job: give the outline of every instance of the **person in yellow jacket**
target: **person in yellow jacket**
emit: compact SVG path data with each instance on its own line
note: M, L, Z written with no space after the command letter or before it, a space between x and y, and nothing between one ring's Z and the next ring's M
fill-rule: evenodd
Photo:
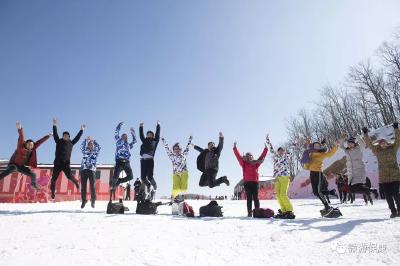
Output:
M338 149L339 143L337 140L335 147L334 145L329 151L325 145L318 142L313 142L315 143L310 144L308 152L309 152L309 162L303 165L305 169L310 171L310 180L312 188L313 194L319 198L325 207L325 211L331 210L331 208L325 197L322 192L323 178L323 172L322 174L323 164L324 160L334 155Z

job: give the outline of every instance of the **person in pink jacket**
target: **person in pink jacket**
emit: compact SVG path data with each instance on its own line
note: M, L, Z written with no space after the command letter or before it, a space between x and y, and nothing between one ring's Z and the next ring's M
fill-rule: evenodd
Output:
M263 151L259 158L255 161L252 154L248 151L243 157L240 153L237 148L237 144L235 141L233 150L236 157L239 163L243 170L244 187L246 192L247 204L248 217L252 217L252 201L254 201L255 209L260 207L258 196L259 182L259 175L258 170L265 158L267 154L268 150L266 144Z

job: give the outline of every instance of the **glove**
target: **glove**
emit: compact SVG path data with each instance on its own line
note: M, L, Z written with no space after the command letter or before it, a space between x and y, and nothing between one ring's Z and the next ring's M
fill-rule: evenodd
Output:
M396 129L400 128L397 126L399 126L398 122L394 122L393 124L393 128Z
M321 142L322 145L325 145L326 143L326 139L323 139Z
M367 127L363 127L362 130L363 133L366 134L368 133L368 128Z

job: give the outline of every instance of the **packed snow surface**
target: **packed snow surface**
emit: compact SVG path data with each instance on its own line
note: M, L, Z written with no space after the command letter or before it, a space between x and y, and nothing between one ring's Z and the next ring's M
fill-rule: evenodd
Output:
M109 215L105 213L107 202L97 202L95 210L88 206L82 211L79 202L66 202L42 204L0 204L0 255L1 265L7 266L16 265L198 265L365 265L399 265L400 257L400 218L388 219L390 213L384 200L375 200L374 206L365 206L362 199L357 199L355 203L339 205L344 217L336 219L320 218L319 211L323 206L315 199L297 199L292 201L297 216L295 220L259 219L246 218L245 201L219 201L224 211L224 218L188 218L171 216L171 206L160 206L158 215L138 215L134 213L136 202L125 202L131 210L124 215ZM275 200L261 201L261 207L268 207L277 210L278 206ZM208 201L187 201L194 207L197 216L199 207L208 203ZM337 204L336 198L332 203Z

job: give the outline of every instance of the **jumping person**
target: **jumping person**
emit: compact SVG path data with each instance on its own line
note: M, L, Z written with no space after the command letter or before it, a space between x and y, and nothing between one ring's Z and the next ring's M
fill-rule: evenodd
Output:
M71 155L73 147L80 139L86 126L82 125L80 130L73 140L71 140L69 132L65 131L64 130L62 138L59 137L57 130L57 119L53 117L53 137L56 143L54 166L51 182L51 198L54 199L55 197L55 192L56 182L61 172L64 172L67 178L72 181L79 191L79 184L77 179L73 177L71 173L70 162Z
M87 202L86 196L87 194L87 181L89 180L90 185L91 199L91 207L94 208L95 206L96 195L95 186L95 176L96 172L97 158L101 148L99 144L89 136L83 141L81 145L81 149L83 156L81 164L81 170L80 174L81 178L81 208L84 208Z
M130 165L130 159L131 155L130 151L133 147L136 142L136 136L135 131L131 126L130 131L132 138L132 140L129 144L128 139L128 135L125 133L120 136L120 130L124 123L120 122L117 126L115 130L114 138L116 142L115 163L114 173L111 182L111 190L115 190L118 185L122 183L127 182L133 179L133 174L132 169ZM119 175L123 170L127 176L124 178L119 178Z
M369 188L365 185L366 181L366 167L363 161L363 152L365 148L365 144L363 140L359 137L348 137L347 134L342 134L340 141L340 148L345 152L346 158L346 166L348 178L348 183L350 187L350 192L352 196L351 202L354 202L353 194L363 194L363 196L367 198L371 198L369 194L373 193L377 199L378 193L376 189ZM345 146L345 142L347 142L347 147Z
M382 184L382 188L384 192L386 200L391 211L390 218L400 217L400 194L399 190L400 184L400 171L399 167L397 163L397 153L400 146L400 131L398 127L398 122L394 122L393 126L395 133L395 140L394 144L390 144L384 139L379 140L379 145L374 146L371 139L368 134L368 130L365 126L362 130L364 134L364 138L366 145L373 153L377 158L378 162L379 176L379 183Z
M17 121L16 126L19 135L16 149L9 161L8 166L0 175L0 180L1 180L8 175L14 172L18 172L28 176L31 178L31 186L36 189L38 189L36 182L36 175L31 168L37 168L37 153L36 151L39 146L47 140L48 140L51 134L47 135L40 139L35 142L33 140L29 139L25 141L24 132L21 124Z
M270 151L273 156L274 168L274 173L273 175L275 179L274 186L276 197L278 202L280 206L278 213L274 218L292 219L296 218L293 212L293 207L289 199L288 194L290 179L289 162L290 164L290 155L283 147L279 147L276 152L270 140L268 134L266 140L266 141Z
M332 208L327 201L325 197L322 192L323 173L322 171L323 165L323 161L328 158L332 156L336 153L339 144L338 140L335 146L328 151L324 141L322 143L318 142L315 142L309 145L308 154L309 152L309 162L304 165L304 169L310 170L310 180L312 188L313 194L318 197L323 204L325 208L320 212L328 213Z
M194 149L195 149L201 153L197 158L197 168L202 174L199 182L199 186L202 187L208 186L210 188L216 187L223 183L224 183L229 187L230 183L227 177L223 176L217 179L216 178L219 168L219 159L223 146L224 137L221 131L219 134L219 143L216 148L214 142L208 142L208 149L203 149L198 146L194 145Z
M188 143L183 153L179 143L174 144L171 151L165 139L163 137L162 140L168 156L172 162L173 170L173 179L172 198L174 199L181 193L187 191L188 183L187 157L192 140L192 136L190 136Z
M234 142L233 150L236 157L243 171L243 176L245 192L246 192L248 217L252 217L252 204L253 200L256 209L260 208L260 204L258 195L259 185L259 175L258 170L262 163L263 163L268 151L267 147L265 146L262 153L257 160L254 160L252 153L248 152L243 156L240 153L237 147L237 142Z
M140 149L141 163L141 177L142 181L146 186L147 192L146 190L147 197L151 194L153 194L149 196L153 197L155 192L157 189L157 185L154 179L154 160L155 154L160 138L160 123L161 122L157 121L156 131L155 135L153 131L146 131L146 138L144 135L144 128L143 130L144 123L141 123L139 129L140 137L142 144ZM151 185L153 190L151 193Z

